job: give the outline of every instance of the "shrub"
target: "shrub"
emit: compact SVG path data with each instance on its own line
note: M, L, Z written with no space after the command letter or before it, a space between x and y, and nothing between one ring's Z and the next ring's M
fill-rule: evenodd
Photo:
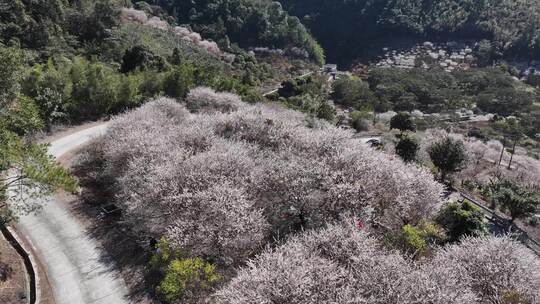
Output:
M405 134L400 135L400 139L395 148L397 153L405 162L411 162L416 160L416 156L418 151L420 147L417 139L411 135Z
M534 189L530 189L511 180L502 180L490 186L494 191L492 199L499 205L500 209L506 212L510 215L512 223L515 219L522 218L526 218L535 214L540 206L540 192Z
M328 102L322 101L321 101L316 111L316 116L317 118L326 120L330 122L334 121L337 112L334 106L330 105Z
M446 238L444 231L436 224L424 220L415 226L409 224L402 227L398 240L398 246L403 252L414 257L420 257L426 254L429 249L433 249L434 246L442 244Z
M333 92L331 96L335 103L347 107L352 107L356 108L371 107L374 97L372 93L369 88L368 84L357 78L339 78L333 85Z
M172 260L166 270L164 279L162 280L157 288L157 292L168 302L195 303L210 289L221 280L221 276L216 273L215 266L206 262L199 258L188 258L186 259L178 259Z
M131 72L137 69L143 70L150 69L155 69L161 71L165 68L166 63L164 58L155 54L144 46L142 45L136 45L126 51L122 59L122 62L120 70L122 73L126 73Z
M351 123L353 128L358 132L367 131L369 130L370 122L372 120L372 116L370 113L359 111L354 111L350 113Z
M462 203L454 202L447 205L440 213L437 218L437 222L446 230L450 241L455 242L466 236L481 236L487 233L487 227L484 220L484 216L480 209L467 201L463 201Z
M410 114L405 112L400 112L390 119L390 129L397 129L401 131L401 132L408 131L414 132L416 131L416 127Z
M180 65L173 67L170 71L165 74L163 84L163 89L166 95L170 97L177 98L185 98L189 92L189 89L193 86L195 81L192 69L189 65Z
M447 175L453 173L460 171L466 164L467 156L463 141L454 139L448 136L446 138L432 144L428 149L428 153L432 162L439 170L441 174L441 179L442 181L446 180Z

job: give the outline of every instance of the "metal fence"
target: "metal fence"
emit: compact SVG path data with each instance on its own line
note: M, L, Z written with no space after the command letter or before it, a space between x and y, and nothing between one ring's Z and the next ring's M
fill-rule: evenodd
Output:
M516 236L516 238L529 248L539 256L540 256L540 243L529 236L526 231L523 230L507 219L500 216L493 210L487 207L483 204L473 197L464 193L460 192L460 194L464 200L465 199L481 209L485 216L487 220L500 227L502 227L509 233Z

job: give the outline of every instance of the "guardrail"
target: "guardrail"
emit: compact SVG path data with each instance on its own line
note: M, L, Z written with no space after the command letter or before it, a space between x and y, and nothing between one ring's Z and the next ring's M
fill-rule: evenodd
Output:
M29 281L29 304L35 304L37 296L36 295L36 275L33 263L28 252L24 248L15 236L10 230L9 228L4 225L0 225L0 229L2 233L6 239L13 247L22 258L28 275Z
M500 216L493 210L485 206L475 198L471 196L461 192L459 192L462 198L466 199L479 208L483 211L486 218L490 221L504 228L511 233L517 235L518 240L519 240L526 246L534 252L540 257L540 243L529 236L526 231L525 231L509 221L509 220Z

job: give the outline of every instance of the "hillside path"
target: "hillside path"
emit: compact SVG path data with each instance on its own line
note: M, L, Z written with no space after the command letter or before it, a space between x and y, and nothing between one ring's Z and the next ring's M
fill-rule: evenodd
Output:
M51 197L41 199L44 207L36 213L21 217L17 228L27 239L40 260L45 266L47 274L53 288L56 304L119 304L128 303L128 290L119 273L113 269L111 261L106 260L97 242L89 236L83 225L62 204ZM57 139L50 143L49 153L57 158L78 148L106 131L108 124L101 124Z

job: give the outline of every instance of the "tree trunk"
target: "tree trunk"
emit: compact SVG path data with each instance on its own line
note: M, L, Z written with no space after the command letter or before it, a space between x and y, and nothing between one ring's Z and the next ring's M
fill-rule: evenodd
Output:
M444 183L446 179L447 173L446 175L446 171L441 170L441 182L442 182Z
M499 167L502 161L503 156L505 147L505 140L503 140L502 145L503 145L501 151L500 158L498 164Z
M510 159L508 166L509 171L511 168L511 166L513 158L515 152L515 148L517 143L517 139L515 140L514 141L513 146Z

